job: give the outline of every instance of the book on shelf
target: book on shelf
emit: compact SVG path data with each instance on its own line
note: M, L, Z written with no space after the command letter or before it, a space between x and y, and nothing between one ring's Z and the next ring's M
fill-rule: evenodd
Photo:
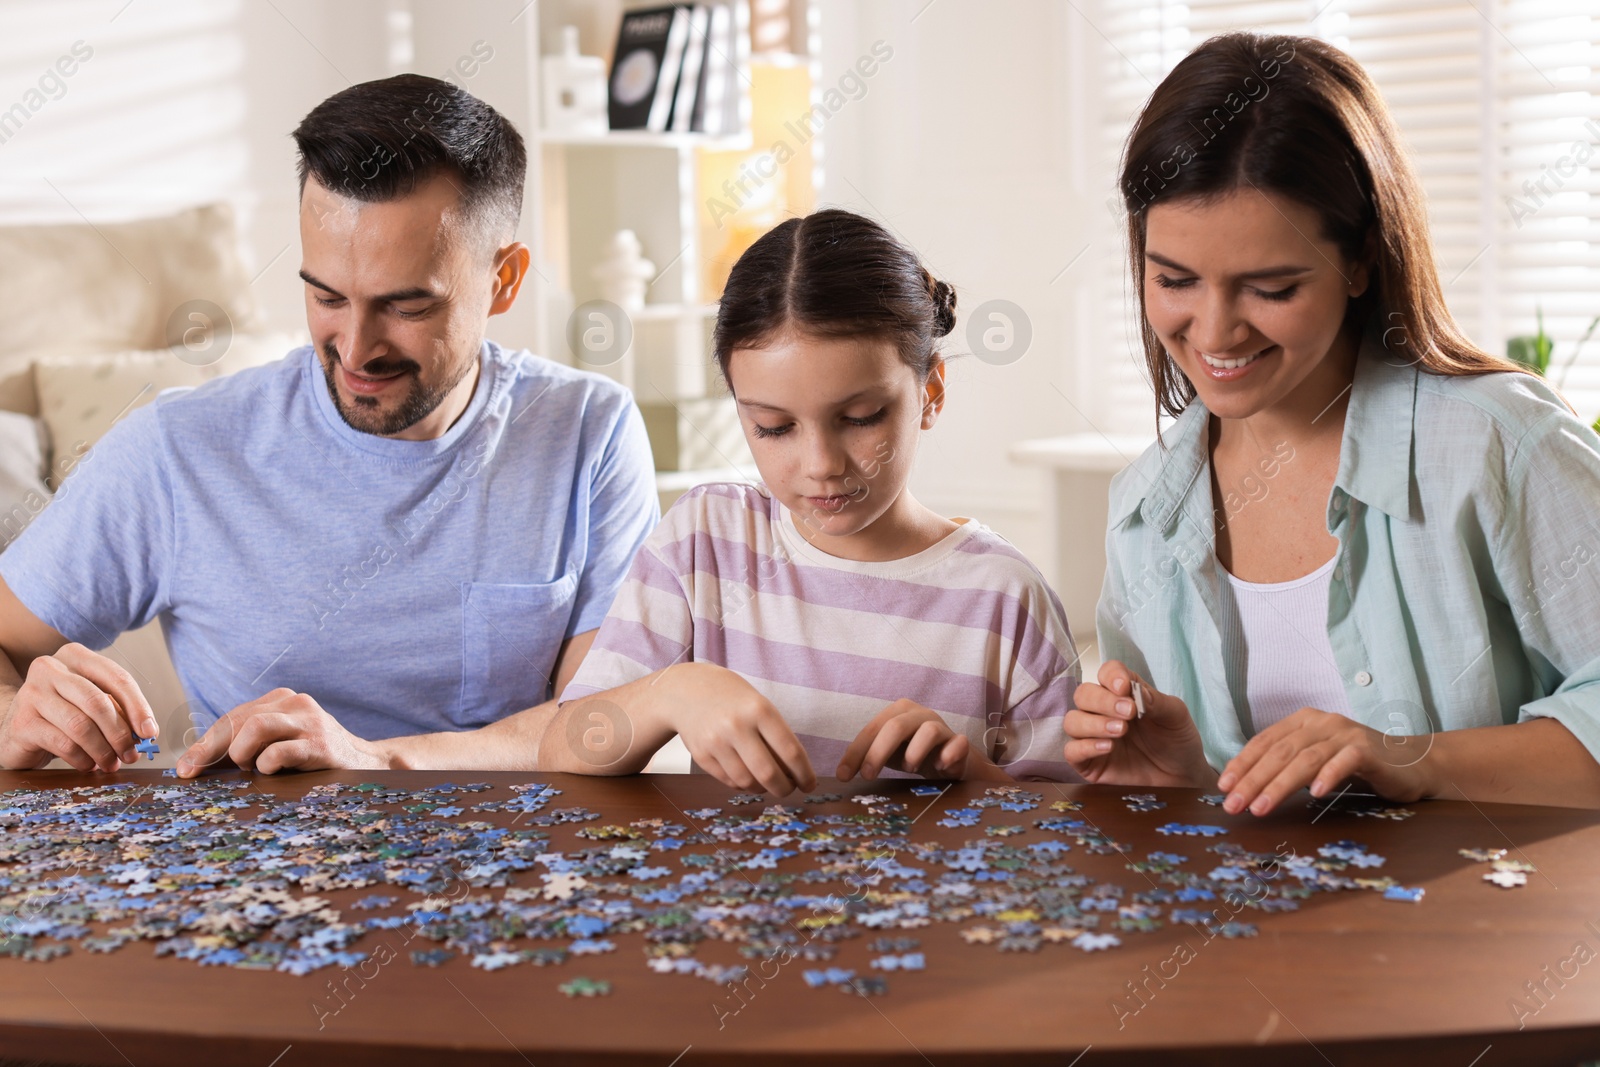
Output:
M701 76L707 56L710 10L705 4L695 4L690 12L689 30L669 127L675 132L690 132Z
M646 130L659 95L672 29L680 20L677 5L625 13L616 36L616 51L611 62L610 99L605 105L614 130Z
M721 134L725 128L726 99L731 80L736 77L733 9L728 4L718 4L711 8L706 44L706 55L701 69L690 129L715 136Z
M732 80L736 76L733 8L728 4L683 4L626 11L621 21L609 85L608 121L611 129L720 134L726 129L726 105Z

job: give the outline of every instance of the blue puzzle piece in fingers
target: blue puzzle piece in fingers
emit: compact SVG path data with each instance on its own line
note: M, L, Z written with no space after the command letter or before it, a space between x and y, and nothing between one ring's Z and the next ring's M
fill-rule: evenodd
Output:
M136 751L146 756L147 760L153 760L160 750L154 738L140 738L135 747Z

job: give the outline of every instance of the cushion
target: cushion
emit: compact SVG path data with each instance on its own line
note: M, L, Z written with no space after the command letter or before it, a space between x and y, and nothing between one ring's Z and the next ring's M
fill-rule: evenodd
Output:
M222 375L280 359L294 348L308 342L304 336L286 333L234 335L220 360L200 365L179 357L169 348L84 357L60 357L39 361L32 370L41 416L53 447L52 486L74 466L74 458L86 452L125 413L150 402L162 389L195 386Z
M236 332L261 329L260 312L240 255L232 208L222 203L187 210L172 216L121 223L0 227L0 291L6 294L6 314L0 317L0 409L38 414L28 367L40 358L154 348L168 344L169 319L181 329L187 324L185 306L199 300L220 310Z
M39 420L17 413L0 411L0 550L9 544L45 506L50 497L43 479L46 449L42 437L43 427Z

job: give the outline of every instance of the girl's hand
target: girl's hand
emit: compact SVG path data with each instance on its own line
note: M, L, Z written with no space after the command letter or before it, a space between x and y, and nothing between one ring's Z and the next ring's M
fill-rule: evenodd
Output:
M971 746L967 738L951 729L937 713L908 699L901 699L887 706L851 742L836 770L838 779L847 781L859 770L863 779L874 779L886 768L937 778L960 779L966 775Z
M1312 795L1321 798L1349 777L1362 777L1384 798L1407 803L1438 791L1419 757L1397 758L1394 747L1385 744L1386 735L1340 714L1306 707L1261 731L1225 766L1217 787L1227 794L1223 809L1234 815L1248 808L1254 815L1265 815L1287 796L1309 783Z
M1066 713L1063 726L1069 738L1063 753L1070 765L1089 783L1125 785L1202 787L1211 783L1212 770L1205 760L1200 737L1186 706L1180 699L1157 692L1150 685L1132 674L1121 662L1112 660L1101 665L1097 683L1081 683L1074 695L1076 708ZM1133 683L1140 684L1145 715L1138 719Z
M776 707L736 672L708 663L685 663L661 671L655 683L664 688L667 725L680 736L695 762L727 786L747 790L758 785L775 796L784 796L798 789L809 791L816 788L816 777L804 748Z

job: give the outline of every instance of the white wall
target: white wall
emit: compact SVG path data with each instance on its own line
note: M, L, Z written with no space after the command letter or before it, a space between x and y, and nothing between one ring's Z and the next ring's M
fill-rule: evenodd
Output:
M304 322L298 259L292 128L311 106L340 87L388 73L384 0L342 0L337 5L308 0L137 0L9 0L0 11L0 109L24 99L46 68L79 41L93 53L65 83L65 92L45 102L0 149L0 224L99 221L161 214L206 201L228 200L240 213L257 296L273 328L301 328Z
M1088 300L1093 252L1066 268L1096 236L1110 175L1100 174L1074 145L1095 143L1082 124L1096 109L1086 33L1093 33L1071 6L1045 0L897 0L867 4L822 0L823 81L832 82L880 39L894 55L869 81L867 95L842 107L826 126L825 202L880 217L920 251L935 274L956 286L961 319L951 339L950 396L944 418L925 440L913 486L920 498L939 511L980 517L1044 566L1048 555L1042 513L1041 472L1011 464L1005 456L1012 441L1086 431L1098 377L1093 306ZM965 354L972 309L993 298L1020 305L1033 327L1032 347L1014 364L999 366Z

